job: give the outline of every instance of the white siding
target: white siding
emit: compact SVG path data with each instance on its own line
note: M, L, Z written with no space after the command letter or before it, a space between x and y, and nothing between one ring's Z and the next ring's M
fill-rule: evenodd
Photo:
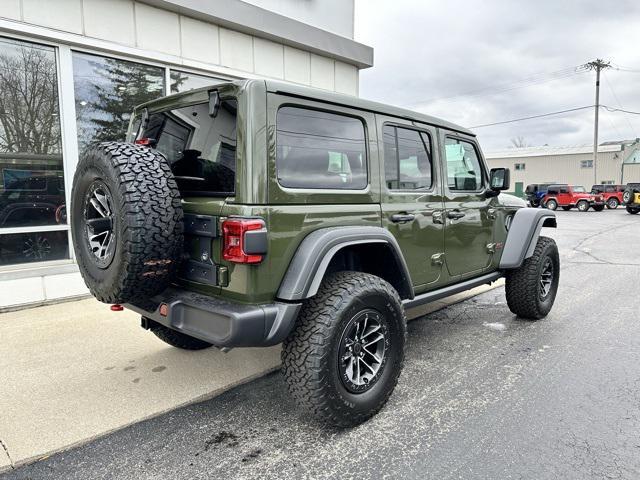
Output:
M335 61L335 90L338 92L353 95L358 95L358 70L355 66L342 62Z
M252 37L246 34L224 28L220 28L220 52L221 64L228 67L241 70L248 72L253 72L253 44Z
M593 160L593 155L588 153L582 154L500 158L487 158L488 168L501 167L508 167L511 171L511 183L522 182L524 186L531 183L559 182L580 185L588 188L595 183L606 181L620 182L623 152L604 152L598 154L597 171L597 182L595 181L593 168L581 168L581 160ZM515 170L515 163L525 163L525 170Z
M0 17L2 17L17 20L21 20L21 4L20 0L2 0L0 4Z
M315 87L327 90L334 90L335 86L335 63L333 59L314 54L311 54L311 85Z
M131 46L135 45L134 3L130 0L112 0L108 2L101 0L83 0L83 6L85 35L93 37L108 40ZM117 35L113 34L117 31Z
M40 0L22 0L23 10L23 18L25 22L79 34L83 34L83 22L82 15L81 0L58 0L54 1Z
M135 7L135 17L137 40L137 44L140 48L167 53L174 55L180 55L180 34L179 17L177 14L136 2Z
M254 51L254 61L255 73L259 75L280 79L284 79L284 50L283 45L264 39L254 37L254 41L253 45Z
M212 64L220 64L219 34L218 26L187 17L181 16L180 19L181 44L181 53L182 57Z
M215 74L241 77L255 75L278 79L351 95L358 95L358 66L253 35L243 33L132 0L0 0L0 17L24 21L37 26L80 35L103 42L99 48L109 54L109 44L113 44L113 53L127 57L127 47L140 58L149 58L160 63L168 62L179 68L195 68ZM249 2L257 6L353 39L353 0L332 0L308 2L293 0L257 0Z
M308 85L310 84L310 53L288 46L284 46L284 64L285 80L297 83Z

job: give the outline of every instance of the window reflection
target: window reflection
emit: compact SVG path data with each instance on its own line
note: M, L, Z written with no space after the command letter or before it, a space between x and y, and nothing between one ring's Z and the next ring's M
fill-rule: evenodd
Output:
M73 52L73 61L77 127L80 156L89 144L98 141L124 141L131 114L135 106L162 97L164 92L164 68L82 53Z
M171 70L170 75L171 84L170 89L171 93L178 93L198 88L210 86L227 81L220 78L212 77L174 70Z
M59 260L69 258L67 235L67 231L51 231L49 232L37 232L0 235L0 265L4 265Z
M0 38L0 228L39 226L66 223L64 191L63 164L59 115L57 73L55 52L53 48L30 43ZM4 261L4 252L0 262Z

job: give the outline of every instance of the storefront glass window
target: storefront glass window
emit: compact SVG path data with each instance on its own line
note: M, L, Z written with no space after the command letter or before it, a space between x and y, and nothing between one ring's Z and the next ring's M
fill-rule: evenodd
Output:
M124 141L131 114L135 106L160 97L164 95L164 68L89 54L73 52L73 62L77 128L80 156L89 144L98 141Z
M171 93L177 93L203 87L215 85L215 84L227 81L227 80L219 78L201 75L175 70L171 70L170 74L171 84Z
M0 38L0 265L34 262L69 258L66 220L63 163L60 126L56 53L54 48L37 44L4 38ZM48 226L48 230L59 224L58 231L38 231L38 227Z

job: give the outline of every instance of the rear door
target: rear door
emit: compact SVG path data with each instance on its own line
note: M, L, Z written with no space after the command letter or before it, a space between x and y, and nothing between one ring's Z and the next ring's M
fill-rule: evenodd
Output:
M442 132L444 183L445 233L445 253L447 269L451 276L472 275L480 272L489 266L492 258L492 245L497 201L495 197L489 198L485 194L488 184L488 175L478 145L472 137L461 136L450 132Z
M442 194L439 180L440 176L437 158L437 145L436 128L424 125L418 125L408 121L380 115L376 115L378 135L381 140L382 159L381 163L381 202L383 226L389 230L397 239L409 269L416 293L420 293L437 283L441 277L444 247L443 240Z

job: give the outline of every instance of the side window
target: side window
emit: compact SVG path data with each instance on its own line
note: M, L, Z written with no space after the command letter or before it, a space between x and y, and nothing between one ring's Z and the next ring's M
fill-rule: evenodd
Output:
M391 190L427 190L431 188L433 183L433 168L431 154L431 144L429 136L418 131L395 126L385 125L383 131L385 178L387 188Z
M476 191L483 187L483 170L476 149L472 143L459 139L447 137L445 143L445 148L448 189L455 191Z
M277 114L277 146L276 159L277 177L280 185L290 188L329 189L366 189L367 183L366 146L364 124L360 119L344 115L296 107L281 107Z
M560 189L560 193L566 194L569 193L568 187L561 187Z

